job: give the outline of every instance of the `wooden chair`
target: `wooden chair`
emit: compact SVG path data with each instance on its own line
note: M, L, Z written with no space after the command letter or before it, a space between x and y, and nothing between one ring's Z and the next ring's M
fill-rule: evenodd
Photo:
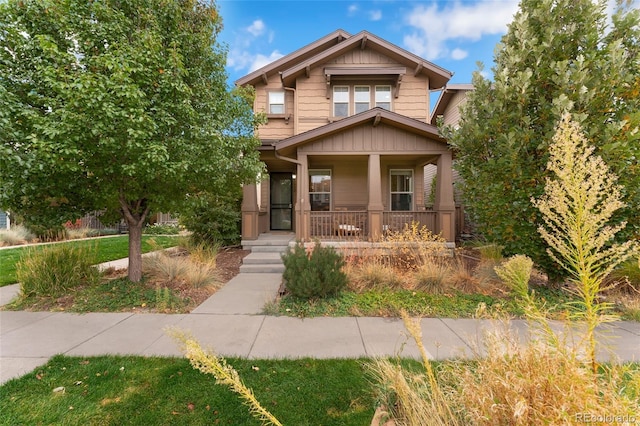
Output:
M348 213L348 209L345 207L335 207L334 211L339 212L339 213L334 215L334 234L340 237L355 236L360 236L361 228L357 222L356 215L352 213Z

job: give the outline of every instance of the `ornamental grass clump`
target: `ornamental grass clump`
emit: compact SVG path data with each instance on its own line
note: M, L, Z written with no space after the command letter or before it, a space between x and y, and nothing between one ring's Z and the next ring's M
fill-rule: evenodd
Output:
M345 264L344 257L332 247L320 245L317 241L309 252L302 243L296 244L292 251L285 253L282 257L285 268L283 275L287 289L293 297L304 299L310 299L335 296L347 286L347 276L342 269Z
M279 420L259 403L252 390L244 385L237 371L230 365L226 361L223 357L216 354L214 352L203 349L196 339L177 329L169 329L167 333L178 342L182 351L190 362L193 368L205 374L210 374L214 376L216 380L216 384L224 385L237 394L244 404L248 407L251 414L264 425L282 426Z
M624 206L621 193L622 189L617 183L617 178L599 156L594 155L594 147L589 145L579 125L571 120L571 116L567 113L561 119L549 150L550 156L547 166L552 175L546 182L544 196L532 201L542 214L545 224L538 229L548 246L547 252L551 258L570 274L571 290L579 299L568 306L571 320L582 322L586 326L585 338L588 357L595 373L597 371L596 354L596 327L603 323L617 320L616 316L611 314L611 304L598 299L604 289L604 279L621 263L639 252L638 244L633 241L618 243L614 242L615 235L626 226L625 222L611 224L614 213Z
M37 296L58 297L82 285L95 284L100 280L100 272L92 266L96 263L96 247L79 247L69 244L56 244L54 245L29 249L16 265L16 275L21 287L21 293L23 297Z

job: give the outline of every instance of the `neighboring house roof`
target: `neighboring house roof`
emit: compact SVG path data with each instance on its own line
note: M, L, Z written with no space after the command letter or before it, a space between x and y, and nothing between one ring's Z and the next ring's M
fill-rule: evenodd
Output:
M414 75L425 73L430 79L430 87L435 88L443 87L452 77L453 73L403 49L368 32L364 31L352 36L341 30L337 30L329 35L286 56L236 81L236 85L255 84L261 81L266 82L269 75L280 71L284 86L291 86L297 77L304 74L308 74L310 69L331 61L357 46L363 49L369 47L410 68ZM385 74L385 67L376 67L369 70L363 68L358 71L362 73ZM401 74L405 72L397 67L387 69L391 74ZM335 68L337 72L347 72L344 70Z
M448 84L441 93L438 99L430 119L430 123L435 126L436 124L437 117L443 115L449 103L455 94L462 91L470 91L474 90L474 86L471 84Z
M278 142L273 143L276 151L289 151L293 148L306 143L338 133L370 121L372 122L374 127L381 123L389 124L394 127L406 130L419 135L424 136L441 143L446 144L446 140L440 135L437 127L432 125L382 108L377 107L358 114L347 117L297 135L282 140Z
M339 43L349 37L351 37L351 34L341 29L335 31L305 46L266 65L235 81L236 86L240 86L248 84L253 85L262 81L263 83L270 76L284 69L287 69L299 62L308 59L334 45Z

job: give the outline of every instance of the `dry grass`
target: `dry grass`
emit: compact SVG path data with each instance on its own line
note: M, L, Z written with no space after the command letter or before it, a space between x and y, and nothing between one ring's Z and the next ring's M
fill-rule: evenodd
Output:
M4 229L0 230L0 246L8 246L25 244L33 241L36 239L35 235L26 228L20 225L17 225L8 230Z
M551 345L543 341L537 341L523 347L513 335L502 332L487 337L487 356L478 361L475 368L470 369L461 364L448 377L449 387L456 390L450 393L455 399L451 402L465 414L465 421L471 424L490 425L576 424L581 414L608 413L623 416L637 415L637 402L632 395L638 395L640 376L621 365L612 365L598 374L593 373L589 364L580 360L576 349Z
M406 282L403 276L390 266L373 259L371 259L356 266L352 265L345 268L349 281L348 288L353 291L358 292L375 289L402 289Z
M432 257L424 260L426 261L418 267L413 275L416 290L429 292L435 294L445 293L449 286L449 277L452 271L449 259L441 257Z
M143 258L143 268L144 274L158 285L162 285L173 282L179 282L183 285L195 288L200 288L219 285L220 281L217 275L216 268L216 253L212 250L202 248L196 248L193 255L186 256L182 255L172 256L165 252L157 252L150 256Z

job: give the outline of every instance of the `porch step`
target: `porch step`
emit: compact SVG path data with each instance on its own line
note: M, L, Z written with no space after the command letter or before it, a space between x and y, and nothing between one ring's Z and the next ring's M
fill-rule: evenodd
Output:
M242 240L243 249L252 251L251 253L243 259L243 263L240 268L240 273L280 273L284 272L284 266L280 255L289 249L289 243L295 237L291 234L261 234L257 240Z
M240 266L240 273L283 273L285 268L283 264L244 264Z
M252 251L252 253L246 256L243 260L243 264L282 264L282 261L280 253L272 252L266 252Z
M244 250L249 250L253 253L282 253L286 252L289 247L288 245L280 245L250 246L246 246L242 245Z

